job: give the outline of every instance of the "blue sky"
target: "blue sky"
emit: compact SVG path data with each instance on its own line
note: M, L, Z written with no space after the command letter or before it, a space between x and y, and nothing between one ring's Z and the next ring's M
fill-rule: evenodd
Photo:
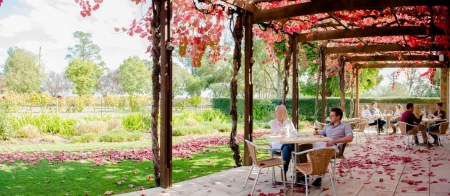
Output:
M83 18L80 14L81 8L76 4L74 0L5 0L0 8L0 65L4 63L7 57L7 49L15 46L29 50L37 55L41 45L42 49L42 60L47 70L61 72L66 68L68 63L65 59L67 52L67 48L75 45L75 40L73 37L73 32L78 31L82 31L91 33L93 42L101 48L101 54L107 66L116 70L123 60L131 56L138 56L142 59L150 59L149 54L145 52L149 43L145 40L137 36L131 37L124 33L118 33L114 32L114 27L128 27L131 22L134 18L140 18L140 6L137 6L128 0L116 0L104 1L101 5L100 9L92 13L90 17Z

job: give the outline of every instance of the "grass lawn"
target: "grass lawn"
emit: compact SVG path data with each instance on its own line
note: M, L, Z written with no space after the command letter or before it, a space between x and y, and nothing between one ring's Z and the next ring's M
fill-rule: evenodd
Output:
M28 163L18 162L11 164L0 164L0 195L102 195L107 191L113 191L114 194L138 191L140 186L147 188L154 187L154 180L148 180L148 176L153 177L153 161L136 162L128 160L112 164L111 163L100 166L91 166L90 162L83 161L63 162L56 162L50 163L46 160L42 160L38 165L33 165ZM173 161L173 181L174 183L215 173L224 170L229 169L235 166L231 151L228 146L220 146L206 149L204 151L193 154L191 158L187 159L175 158ZM267 143L265 139L254 139L258 143ZM259 156L269 156L264 151ZM244 145L240 145L242 154ZM134 187L128 187L131 183Z

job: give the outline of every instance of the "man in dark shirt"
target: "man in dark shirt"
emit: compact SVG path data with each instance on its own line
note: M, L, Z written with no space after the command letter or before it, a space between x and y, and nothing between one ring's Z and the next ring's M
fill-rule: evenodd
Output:
M440 125L438 124L444 121L445 121L445 112L442 110L443 104L444 103L440 102L436 104L436 112L435 110L434 114L429 114L429 118L434 119L439 119L437 120L436 120L436 124L431 126L425 130L428 132L435 132L439 131L439 130ZM429 134L433 137L434 141L434 143L432 144L439 145L438 139L438 135L434 135Z
M412 125L407 125L406 129L408 134L414 134L415 144L417 145L419 144L418 139L416 134L420 131L422 133L422 137L425 144L429 146L434 146L427 142L427 134L424 125L420 125L419 123L421 122L423 113L422 115L421 113L418 119L413 112L414 108L414 107L413 103L408 103L406 106L407 111L406 111L402 114L401 121ZM415 124L419 124L415 126L411 126Z

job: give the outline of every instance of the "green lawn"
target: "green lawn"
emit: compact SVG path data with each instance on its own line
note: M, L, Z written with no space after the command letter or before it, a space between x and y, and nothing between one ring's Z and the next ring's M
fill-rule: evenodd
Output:
M78 161L70 162L55 162L51 164L47 161L42 161L37 165L33 165L26 163L17 163L0 165L0 195L89 195L102 195L107 191L112 191L116 194L130 192L139 190L139 186L146 188L154 187L154 181L146 178L153 175L152 161L136 162L127 160L116 164L107 164L100 166L91 166L91 162L82 162ZM215 173L224 170L229 169L235 166L231 151L228 146L222 146L218 147L212 147L200 152L193 154L191 159L174 158L173 162L173 181L174 183ZM258 143L266 143L265 139L254 139ZM269 156L263 150L260 156ZM133 188L128 187L129 184L134 184ZM241 145L241 153L243 153L243 145ZM127 145L121 143L116 145ZM121 182L119 186L117 182Z

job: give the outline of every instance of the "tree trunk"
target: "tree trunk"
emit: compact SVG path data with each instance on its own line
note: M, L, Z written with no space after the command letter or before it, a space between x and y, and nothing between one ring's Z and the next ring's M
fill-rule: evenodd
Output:
M155 186L160 187L160 172L159 163L160 159L159 152L160 151L158 133L158 123L160 103L159 104L160 98L160 56L161 58L160 49L161 36L160 27L160 20L161 2L158 0L152 0L153 17L154 17L151 23L152 37L152 51L151 51L153 63L152 74L152 97L153 101L151 115L152 120L151 125L152 149L153 159L153 166L155 178Z
M276 93L277 91L277 98L282 98L281 91L281 76L282 78L281 64L280 59L277 59L277 86Z
M285 70L283 85L283 94L282 101L283 105L286 105L286 98L289 91L289 85L288 81L290 73L291 59L293 51L294 43L294 37L293 35L289 35L289 41L288 39L289 45L289 49L285 58L284 69L285 67L284 72Z
M231 130L229 146L234 153L233 157L237 166L239 167L242 166L242 158L240 154L239 146L236 141L237 129L237 122L238 118L237 109L237 101L238 73L241 66L241 58L242 56L241 47L243 36L243 27L244 21L243 12L241 8L237 8L237 16L234 28L232 35L235 42L234 46L233 63L233 75L232 79L230 83L231 107L230 112L232 123L232 130Z

